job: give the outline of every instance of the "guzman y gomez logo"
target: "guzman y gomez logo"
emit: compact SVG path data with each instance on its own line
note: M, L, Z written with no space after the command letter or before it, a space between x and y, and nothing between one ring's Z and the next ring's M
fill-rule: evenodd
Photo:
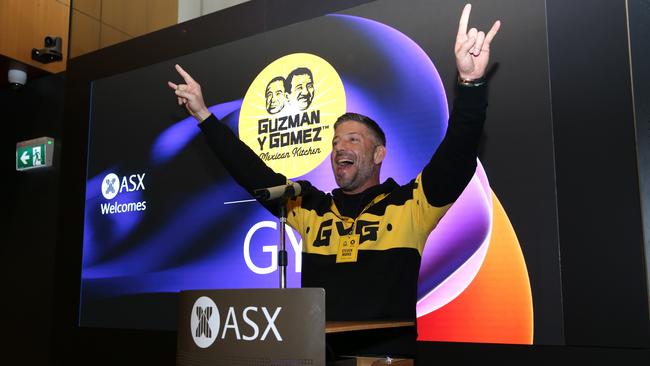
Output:
M127 176L119 177L113 173L108 173L102 181L101 192L104 198L108 200L112 200L122 193L140 191L145 191L145 187L144 180L146 173L138 174L134 174ZM102 215L123 213L137 211L142 211L146 210L147 201L127 202L121 202L117 201L101 203L100 207Z
M250 86L243 101L239 121L239 136L268 166L290 178L298 177L307 173L319 165L330 153L334 122L346 109L344 86L336 70L325 60L312 54L298 53L281 57L270 64L258 75Z

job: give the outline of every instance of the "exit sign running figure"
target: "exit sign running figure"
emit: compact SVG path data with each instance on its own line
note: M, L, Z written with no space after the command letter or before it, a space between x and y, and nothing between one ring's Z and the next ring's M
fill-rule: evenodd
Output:
M52 166L54 147L54 139L49 137L43 137L16 143L16 170L19 171Z

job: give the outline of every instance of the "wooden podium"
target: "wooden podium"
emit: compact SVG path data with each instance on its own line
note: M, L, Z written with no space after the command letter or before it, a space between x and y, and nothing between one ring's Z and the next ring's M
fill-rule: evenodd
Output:
M376 321L347 321L325 322L325 291L321 288L301 288L295 289L200 290L182 291L180 295L176 366L251 366L272 365L303 366L350 365L369 366L392 365L413 365L413 360L383 357L356 357L359 353L348 354L349 347L337 348L336 352L326 352L332 349L326 336L340 337L349 345L355 345L356 341L347 341L359 335L366 342L368 335L414 326L414 322Z
M326 366L325 343L325 291L321 288L298 288L294 289L193 290L180 292L178 332L176 359L176 366L259 366L263 365L312 366Z

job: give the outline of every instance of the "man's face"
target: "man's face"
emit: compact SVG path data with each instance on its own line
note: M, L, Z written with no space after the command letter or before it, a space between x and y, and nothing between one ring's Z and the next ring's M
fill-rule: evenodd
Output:
M314 96L314 87L313 82L311 78L308 74L300 74L294 76L291 80L291 93L292 103L296 106L301 110L304 110L308 108L312 101Z
M286 94L283 81L281 80L276 80L268 85L266 91L265 95L266 99L266 108L269 113L273 114L277 113L282 110L286 101Z
M346 193L358 193L362 191L370 185L378 184L378 173L379 165L383 157L383 152L377 152L376 149L384 149L383 146L379 146L375 140L374 136L368 127L361 123L356 121L345 121L337 126L334 137L331 158L332 169L338 186ZM375 169L377 169L377 174L373 175ZM374 178L377 182L372 184Z

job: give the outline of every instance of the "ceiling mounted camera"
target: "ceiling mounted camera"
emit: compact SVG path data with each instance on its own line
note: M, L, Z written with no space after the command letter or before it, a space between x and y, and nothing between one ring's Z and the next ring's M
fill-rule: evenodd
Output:
M44 40L44 48L38 49L32 49L32 59L42 63L49 63L62 60L62 37L55 37L47 36Z

